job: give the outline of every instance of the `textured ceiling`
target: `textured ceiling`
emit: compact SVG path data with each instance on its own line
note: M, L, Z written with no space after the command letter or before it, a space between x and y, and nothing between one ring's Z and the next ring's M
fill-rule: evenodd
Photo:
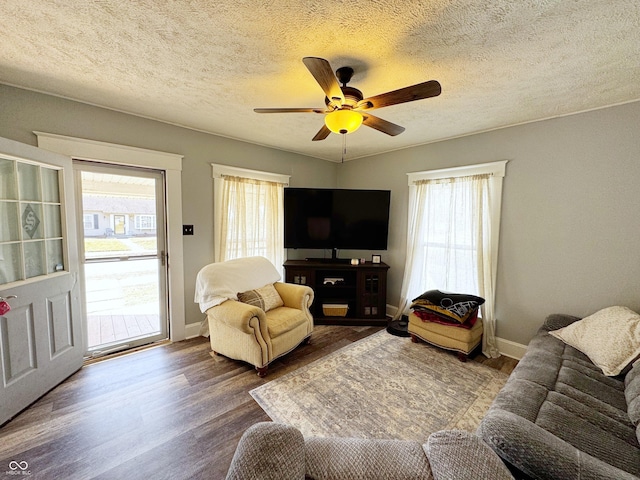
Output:
M348 64L356 70L350 85L361 89L366 97L436 78L442 85L442 96L376 110L374 114L407 128L395 138L365 127L348 136L346 160L462 135L640 99L640 2L636 0L278 0L122 0L1 0L0 5L0 82L61 96L233 138L339 162L342 155L342 138L334 133L322 142L310 141L324 121L320 114L255 114L253 107L323 107L324 94L302 62L304 55L326 58L335 69Z

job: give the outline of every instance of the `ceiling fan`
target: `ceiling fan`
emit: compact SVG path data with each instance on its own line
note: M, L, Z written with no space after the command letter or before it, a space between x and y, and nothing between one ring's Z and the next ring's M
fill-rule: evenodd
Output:
M316 113L325 115L325 123L314 137L313 141L324 140L332 132L342 134L351 133L359 128L362 124L392 136L402 133L406 128L370 114L370 110L437 96L441 93L441 86L438 81L432 80L374 96L365 98L360 90L353 87L347 86L354 72L353 68L346 66L338 68L334 76L332 68L327 60L315 57L304 57L303 62L325 93L325 108L254 108L255 113Z

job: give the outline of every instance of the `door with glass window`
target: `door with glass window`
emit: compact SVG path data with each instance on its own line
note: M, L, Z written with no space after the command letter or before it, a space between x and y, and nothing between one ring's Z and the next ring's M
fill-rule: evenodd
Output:
M94 357L154 342L168 338L167 317L168 304L166 286L167 273L165 239L165 216L164 173L160 171L79 161L74 161L79 196L79 210L82 214L81 251L84 294L84 309L86 314L87 354Z
M72 164L70 158L48 152L31 146L0 138L0 425L14 416L81 367L84 352L81 311Z

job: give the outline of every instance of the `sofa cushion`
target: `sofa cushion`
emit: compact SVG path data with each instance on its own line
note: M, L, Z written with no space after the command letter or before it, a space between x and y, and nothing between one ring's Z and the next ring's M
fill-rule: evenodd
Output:
M413 300L411 307L415 310L426 310L447 320L452 320L463 324L485 302L484 298L473 295L442 292L438 290L429 290Z
M239 442L225 480L245 480L249 478L258 478L262 480L305 479L305 445L304 438L301 432L293 427L281 424L268 422L260 422L247 429Z
M615 306L603 309L581 320L560 329L548 332L552 335L582 352L608 376L616 376L628 365L640 355L640 315L625 307Z
M283 301L272 283L262 287L239 293L238 294L238 301L259 307L266 312L273 309L284 305Z
M638 480L636 476L613 465L608 461L603 461L577 449L570 444L535 424L511 412L498 408L491 407L488 413L481 422L478 433L494 450L504 460L521 472L531 478L573 480L603 480L607 479L626 480ZM528 393L524 390L522 396ZM521 478L520 474L515 476Z
M637 363L625 377L625 397L627 405L627 413L630 420L636 427L639 427L640 421L640 363Z
M430 464L420 443L413 441L347 438L321 438L315 437L306 439L306 468L307 478L315 480L347 480L358 479L379 480L396 479L419 480L433 480Z
M577 321L581 320L582 318L564 314L552 314L547 316L543 325L541 328L548 331L557 330L561 328L565 327Z
M423 446L429 460L435 480L475 480L480 479L503 480L513 480L513 477L498 455L476 435L469 432L457 430L445 430L431 434L428 439L427 444Z
M548 432L563 440L577 449L603 461L636 475L640 475L640 457L634 428L621 422L617 422L594 409L585 406L574 400L555 392L550 392L549 399L542 405L535 423Z

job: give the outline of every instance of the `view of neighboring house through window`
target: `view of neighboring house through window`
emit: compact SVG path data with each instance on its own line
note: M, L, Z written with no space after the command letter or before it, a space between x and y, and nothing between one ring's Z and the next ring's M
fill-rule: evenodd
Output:
M242 169L213 164L214 183L215 261L219 262L236 258L252 256L263 256L270 260L278 270L282 271L284 260L284 188L288 183L288 176Z
M136 230L142 231L147 230L155 231L156 227L156 219L155 215L135 215L135 226Z
M83 227L85 231L92 230L98 230L99 228L99 220L98 214L84 214L83 217Z
M486 299L481 309L484 330L483 339L483 353L490 357L496 357L494 300L501 201L501 192L506 162L495 162L467 167L413 173L409 174L409 196L410 200L407 239L407 251L398 318L409 309L412 300L426 291L431 290L478 295Z

